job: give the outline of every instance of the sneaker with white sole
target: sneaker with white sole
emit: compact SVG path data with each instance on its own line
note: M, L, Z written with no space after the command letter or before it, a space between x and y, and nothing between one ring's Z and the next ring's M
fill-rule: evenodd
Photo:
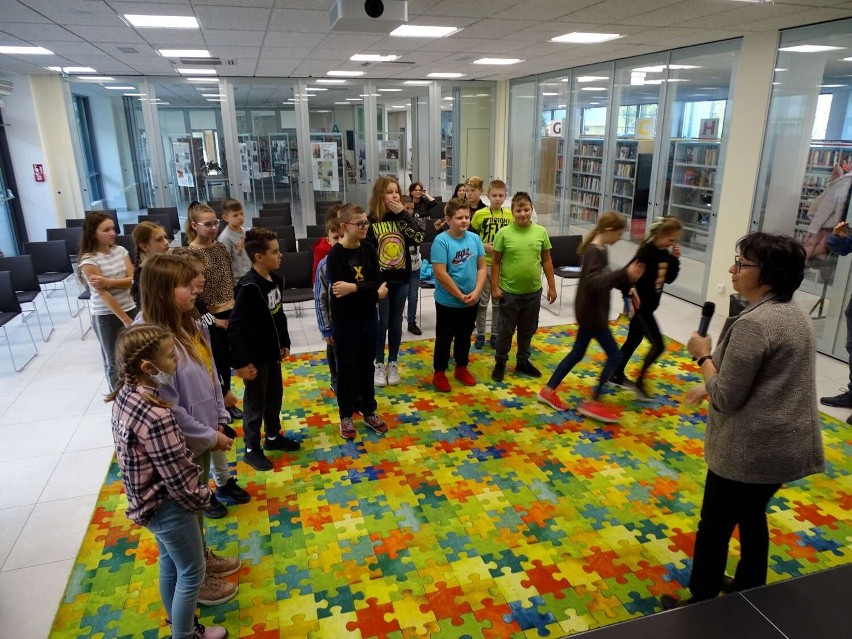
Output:
M343 438L349 440L356 438L357 432L354 423L353 417L347 417L340 420L340 433Z
M209 575L205 577L198 595L197 602L202 605L218 605L231 600L237 593L238 589L237 585L220 578L212 575Z
M388 427L386 423L382 418L375 414L369 415L363 417L365 424L375 432L380 434L384 434L388 431Z
M387 369L384 363L375 362L374 381L374 387L383 387L387 386L388 382L388 378Z
M391 386L400 384L400 376L398 368L397 362L389 362L387 366L387 384Z
M623 387L632 392L636 400L640 402L651 403L655 401L653 397L649 395L645 389L644 384L640 383L635 383L627 380Z
M211 549L207 548L205 552L206 568L206 574L218 577L223 577L232 575L239 571L241 567L241 563L239 559L235 557L225 557L215 554Z

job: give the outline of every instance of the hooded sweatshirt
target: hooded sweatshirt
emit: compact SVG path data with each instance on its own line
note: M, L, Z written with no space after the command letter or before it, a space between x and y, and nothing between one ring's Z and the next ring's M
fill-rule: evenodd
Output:
M232 364L235 369L242 368L250 363L256 364L279 362L281 358L281 349L290 348L291 344L288 331L287 319L282 306L282 299L284 284L280 276L275 273L270 273L271 281L265 278L252 268L248 273L239 280L235 289L235 305L229 318L228 333Z

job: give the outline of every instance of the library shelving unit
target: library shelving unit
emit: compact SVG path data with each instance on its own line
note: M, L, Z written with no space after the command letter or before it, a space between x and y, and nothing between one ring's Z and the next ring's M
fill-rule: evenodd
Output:
M603 168L604 139L600 138L576 138L574 144L574 151L569 200L569 218L575 220L594 224L600 212L601 200L601 179Z
M560 137L558 140L556 154L556 167L554 189L554 211L555 219L561 219L563 203L563 196L566 185L565 175L566 153L567 146L564 138Z
M612 189L611 208L624 214L630 220L632 216L636 188L638 140L618 140L616 144L616 149L614 161L614 169L612 179Z
M811 143L804 176L794 231L795 239L802 241L807 234L810 223L809 210L814 200L824 191L831 180L836 166L846 166L852 159L852 144L847 143L815 141Z
M709 230L713 205L713 198L720 151L720 142L716 140L673 140L672 145L672 156L671 188L667 215L680 219L684 229L681 244L685 247L701 251L706 250L709 237Z

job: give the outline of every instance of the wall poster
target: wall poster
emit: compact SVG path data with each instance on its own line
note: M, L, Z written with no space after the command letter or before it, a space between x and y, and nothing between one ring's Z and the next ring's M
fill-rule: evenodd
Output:
M173 153L177 184L182 187L195 187L190 148L190 144L183 142L175 142L173 145Z
M338 155L337 144L334 142L311 142L313 172L314 190L336 192L340 191L338 169Z

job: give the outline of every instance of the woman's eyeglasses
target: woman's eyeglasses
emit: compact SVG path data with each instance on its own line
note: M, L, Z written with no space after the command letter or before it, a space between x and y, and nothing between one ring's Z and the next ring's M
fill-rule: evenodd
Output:
M740 273L743 268L760 268L760 264L751 264L742 262L740 256L735 256L734 260L735 272Z

